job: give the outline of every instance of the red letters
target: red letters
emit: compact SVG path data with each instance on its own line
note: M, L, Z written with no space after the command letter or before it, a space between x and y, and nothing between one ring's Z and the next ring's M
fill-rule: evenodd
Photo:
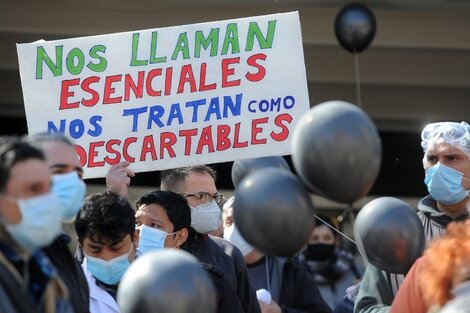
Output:
M67 102L69 97L73 97L74 96L74 92L73 91L69 91L69 87L78 85L80 83L80 79L78 78L76 79L66 80L62 81L61 93L60 98L60 103L59 110L75 108L78 108L79 104L79 102L78 101L70 103Z
M276 116L274 123L282 129L279 133L275 133L273 130L270 135L273 140L278 141L282 141L286 140L289 134L289 130L288 127L282 122L288 122L286 123L290 124L292 120L292 116L286 113Z
M257 73L252 73L248 72L245 76L248 80L252 82L256 82L261 80L265 77L266 73L266 69L261 65L257 63L257 60L263 60L263 62L266 58L266 54L259 53L249 57L247 60L247 64L251 66L256 68L258 71Z

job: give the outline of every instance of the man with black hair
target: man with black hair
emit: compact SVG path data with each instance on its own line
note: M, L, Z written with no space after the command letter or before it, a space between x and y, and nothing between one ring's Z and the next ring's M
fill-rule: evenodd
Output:
M137 201L136 206L137 210L136 215L136 221L137 227L140 231L138 249L144 254L156 249L167 248L171 248L188 250L194 240L194 232L190 232L191 218L190 208L185 197L170 191L154 191L140 197ZM201 266L207 270L211 277L217 292L218 308L217 312L224 313L236 313L243 312L243 308L237 298L237 295L225 278L224 273L212 265L201 262Z
M186 241L188 237L191 220L190 215L190 209L185 198L175 193L167 191L153 191L142 196L137 200L136 207L136 225L139 232L139 238L138 249L144 254L150 251L165 248L180 248Z
M135 229L135 220L134 211L126 199L112 192L92 194L86 198L84 205L77 215L75 222L75 229L77 233L78 242L84 254L84 258L82 266L90 288L90 313L120 312L116 300L117 288L122 276L136 256L136 244L138 235Z
M69 291L46 256L40 249L48 245L56 238L60 231L62 217L59 200L51 191L51 175L46 163L42 152L18 138L0 138L0 145L0 312L74 312L69 300Z

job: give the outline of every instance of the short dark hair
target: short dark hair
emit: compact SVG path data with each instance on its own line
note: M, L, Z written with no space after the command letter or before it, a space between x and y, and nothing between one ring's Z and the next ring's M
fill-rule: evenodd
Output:
M123 239L128 233L133 241L135 228L135 213L128 201L124 198L113 192L107 191L103 193L96 193L91 195L86 198L83 206L77 215L74 223L76 232L80 243L83 244L84 239L88 236L94 241L99 242L116 242Z
M19 162L25 161L30 159L34 159L45 160L44 154L38 149L23 140L19 137L13 136L9 136L5 137L0 137L0 190L1 192L5 191L6 185L9 179L10 175L10 171L13 166Z
M154 191L142 196L137 200L136 207L137 209L143 205L157 204L163 207L167 214L169 219L173 224L174 228L172 232L187 228L189 231L191 223L191 217L190 208L186 198L179 194L169 191Z
M191 166L173 169L168 170L161 172L161 184L160 186L161 190L164 190L177 192L181 192L181 186L184 182L188 175L192 172L200 174L209 174L216 182L216 171L210 167L205 165L197 165L195 166Z

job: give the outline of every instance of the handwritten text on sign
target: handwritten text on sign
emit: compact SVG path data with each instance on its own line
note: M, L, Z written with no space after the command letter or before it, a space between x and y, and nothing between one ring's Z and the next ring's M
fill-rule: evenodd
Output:
M131 168L137 172L164 169L197 164L207 164L261 156L289 154L291 132L301 115L309 109L308 96L299 19L297 12L165 28L70 39L48 42L42 41L17 45L28 128L30 134L47 131L61 132L72 138L75 142L82 165L86 168L85 177L103 177L111 165L126 160L133 163Z

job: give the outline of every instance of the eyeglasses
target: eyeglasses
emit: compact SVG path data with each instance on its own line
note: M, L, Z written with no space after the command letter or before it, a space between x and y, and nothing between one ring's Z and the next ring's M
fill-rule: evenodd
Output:
M221 204L223 199L223 195L221 194L216 193L215 195L205 192L196 192L198 193L190 194L181 194L185 197L194 197L199 200L202 200L203 203L210 203L213 199L219 205Z
M442 138L447 142L454 145L458 145L464 147L468 146L470 142L470 125L465 122L458 123L454 122L438 122L429 124L424 128L421 134L422 144L423 148L428 145L428 143L432 142L440 138Z

